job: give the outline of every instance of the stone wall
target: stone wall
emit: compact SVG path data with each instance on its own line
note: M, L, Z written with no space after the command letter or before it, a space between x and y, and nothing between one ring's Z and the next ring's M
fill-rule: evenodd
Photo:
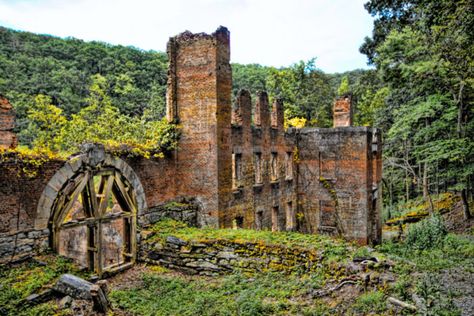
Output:
M297 247L289 247L278 245L267 245L260 243L222 240L204 241L186 241L170 235L164 240L153 241L153 235L148 235L149 240L143 238L139 255L139 260L164 266L168 268L179 270L189 274L215 275L237 270L255 272L267 271L302 272L314 271L320 267L321 255L316 249L305 249Z
M0 95L0 149L4 149L15 148L17 144L17 140L16 135L13 131L15 124L15 113L11 105L8 100Z
M140 217L141 226L146 227L154 224L166 218L175 220L181 222L186 223L190 227L198 227L198 217L199 207L195 203L194 199L189 199L179 198L179 199L167 202L163 204L156 206L150 207L141 214Z

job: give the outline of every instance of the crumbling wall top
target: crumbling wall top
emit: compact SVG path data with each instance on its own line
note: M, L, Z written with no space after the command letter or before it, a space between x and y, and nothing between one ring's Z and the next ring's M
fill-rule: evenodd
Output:
M193 33L187 30L175 36L170 38L170 41L175 41L181 44L189 42L193 42L198 40L207 39L213 39L218 37L223 34L224 35L228 36L230 33L227 28L223 26L219 26L216 31L211 34L208 34L203 32L197 33Z

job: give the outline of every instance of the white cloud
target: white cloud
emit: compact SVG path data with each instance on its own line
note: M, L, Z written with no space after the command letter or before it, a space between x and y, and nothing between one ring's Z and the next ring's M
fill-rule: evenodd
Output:
M372 27L372 19L364 9L363 4L366 0L170 0L163 1L151 0L137 0L133 1L119 0L25 0L16 1L0 0L0 25L37 33L50 34L63 37L70 36L86 40L98 40L114 44L131 45L144 49L151 49L164 51L169 37L186 30L197 32L212 32L220 25L227 26L231 32L232 61L242 63L258 63L266 65L282 66L317 56L317 66L327 72L333 72L365 67L366 58L357 51L365 36L370 34Z

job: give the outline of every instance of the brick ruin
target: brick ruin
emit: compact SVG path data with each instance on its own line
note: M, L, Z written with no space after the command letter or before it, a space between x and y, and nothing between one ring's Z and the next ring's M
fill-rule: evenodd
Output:
M333 127L343 127L352 126L353 112L352 101L352 97L349 93L336 99L334 103L333 110Z
M15 113L11 105L6 98L0 95L0 149L8 149L15 148L17 144L16 134L13 131L15 124Z
M89 146L67 161L51 160L38 167L34 175L22 173L25 163L14 153L4 155L0 163L0 263L17 260L49 247L98 272L124 267L135 262L139 245L138 232L161 216L165 205L171 201L192 201L193 220L200 226L225 227L338 234L362 244L377 243L381 240L381 139L379 130L366 127L351 127L351 98L336 101L334 108L334 128L283 129L283 102L278 99L270 101L266 92L259 92L254 103L249 92L242 89L232 102L232 73L230 63L230 33L222 26L214 34L184 32L168 42L169 68L167 99L167 119L180 124L182 133L177 149L162 159L116 157L99 146ZM12 113L3 98L0 104L0 138L3 147L12 147L12 122L5 114ZM104 201L114 198L110 211ZM113 257L120 252L124 257Z

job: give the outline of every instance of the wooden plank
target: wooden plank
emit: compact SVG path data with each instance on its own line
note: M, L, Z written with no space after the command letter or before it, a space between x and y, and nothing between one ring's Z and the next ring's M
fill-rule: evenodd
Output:
M117 185L122 197L123 197L129 209L132 213L136 213L136 208L132 200L129 195L125 185L122 181L121 178L120 174L116 173L115 178L115 182Z
M87 183L88 178L88 174L86 172L86 174L80 183L76 188L73 193L70 200L67 203L57 214L56 218L54 221L57 226L60 226L63 222L70 209L77 200L79 196L85 187Z
M88 185L88 190L90 198L91 206L93 212L93 216L97 218L100 217L100 213L98 211L98 203L96 194L95 189L93 177L92 176L89 178Z
M108 201L112 192L112 188L114 181L114 177L112 176L108 176L106 181L104 194L103 198L101 200L99 208L99 214L101 214L101 216L105 215L108 204ZM103 179L105 178L104 176Z

